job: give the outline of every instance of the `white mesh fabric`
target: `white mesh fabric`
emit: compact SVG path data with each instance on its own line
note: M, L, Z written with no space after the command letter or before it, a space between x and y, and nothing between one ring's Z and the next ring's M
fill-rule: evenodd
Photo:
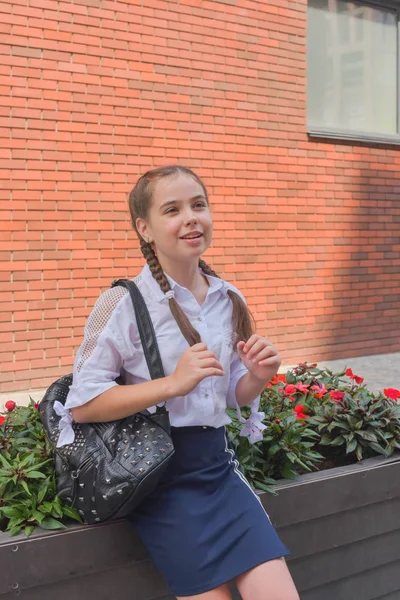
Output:
M77 372L81 370L85 362L91 355L95 349L100 335L106 326L116 306L125 295L130 292L121 286L117 286L109 289L100 296L96 302L93 309L88 318L85 328L84 340L79 351L79 357L77 363Z

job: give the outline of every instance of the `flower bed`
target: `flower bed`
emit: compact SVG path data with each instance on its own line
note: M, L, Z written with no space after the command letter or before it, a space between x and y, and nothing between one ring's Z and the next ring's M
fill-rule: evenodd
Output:
M313 364L302 363L284 375L278 375L269 382L261 396L260 410L265 412L263 423L266 427L262 432L255 425L249 439L240 435L241 424L237 419L235 411L230 411L232 423L228 428L229 437L247 477L257 490L273 492L275 481L282 479L292 479L297 475L312 471L341 466L380 454L387 457L400 448L400 390L389 388L378 394L373 394L363 384L363 378L356 375L349 368L337 374ZM248 417L249 411L245 407L243 414ZM255 445L249 442L259 440Z
M230 411L232 422L228 427L228 433L247 477L258 490L273 491L277 479L292 479L298 474L343 465L380 454L389 457L400 445L400 390L387 389L381 394L372 394L362 385L364 380L348 370L335 374L316 365L300 364L285 375L278 375L267 385L262 395L261 408L265 413L264 430L254 427L249 436L258 443L251 444L247 437L240 436L241 425L234 411ZM5 406L6 412L0 418L0 528L14 535L23 530L29 536L37 525L43 529L63 529L68 519L81 520L74 509L62 503L56 493L54 469L50 451L38 414L38 405L32 401L28 407L18 407L10 400Z

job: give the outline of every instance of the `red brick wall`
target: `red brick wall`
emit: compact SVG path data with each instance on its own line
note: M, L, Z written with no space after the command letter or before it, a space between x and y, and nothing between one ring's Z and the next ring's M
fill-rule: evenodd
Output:
M218 271L244 291L262 330L279 346L286 361L381 353L400 349L399 281L400 263L399 221L400 151L396 148L343 145L310 141L306 134L306 1L204 0L153 0L57 2L50 0L3 0L0 5L0 209L1 361L0 392L42 387L69 370L81 338L86 317L98 294L116 277L136 274L142 264L127 212L126 196L140 173L153 166L178 162L193 167L207 182L214 207L215 242L208 258Z

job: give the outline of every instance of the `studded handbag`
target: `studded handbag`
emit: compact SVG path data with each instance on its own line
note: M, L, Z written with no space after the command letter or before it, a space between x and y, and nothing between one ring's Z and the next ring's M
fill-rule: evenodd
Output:
M158 483L174 452L170 431L169 417L165 406L157 408L153 414L146 410L120 420L103 423L72 423L74 438L72 443L57 448L60 417L54 406L57 401L64 405L72 382L72 374L60 378L49 387L39 407L41 420L54 454L57 490L60 498L78 510L84 522L88 524L127 516L149 494L156 489ZM128 289L132 299L138 328L151 379L164 377L164 372L152 322L142 295L134 282L127 280L116 280L111 286L121 285ZM124 384L119 377L116 382Z

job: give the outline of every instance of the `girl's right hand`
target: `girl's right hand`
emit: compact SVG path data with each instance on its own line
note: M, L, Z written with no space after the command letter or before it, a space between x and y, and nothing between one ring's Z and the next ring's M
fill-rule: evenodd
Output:
M169 377L172 386L173 396L184 396L188 394L204 379L211 376L224 376L224 371L216 355L212 351L208 349L206 343L198 343L184 351L180 358L174 371Z

